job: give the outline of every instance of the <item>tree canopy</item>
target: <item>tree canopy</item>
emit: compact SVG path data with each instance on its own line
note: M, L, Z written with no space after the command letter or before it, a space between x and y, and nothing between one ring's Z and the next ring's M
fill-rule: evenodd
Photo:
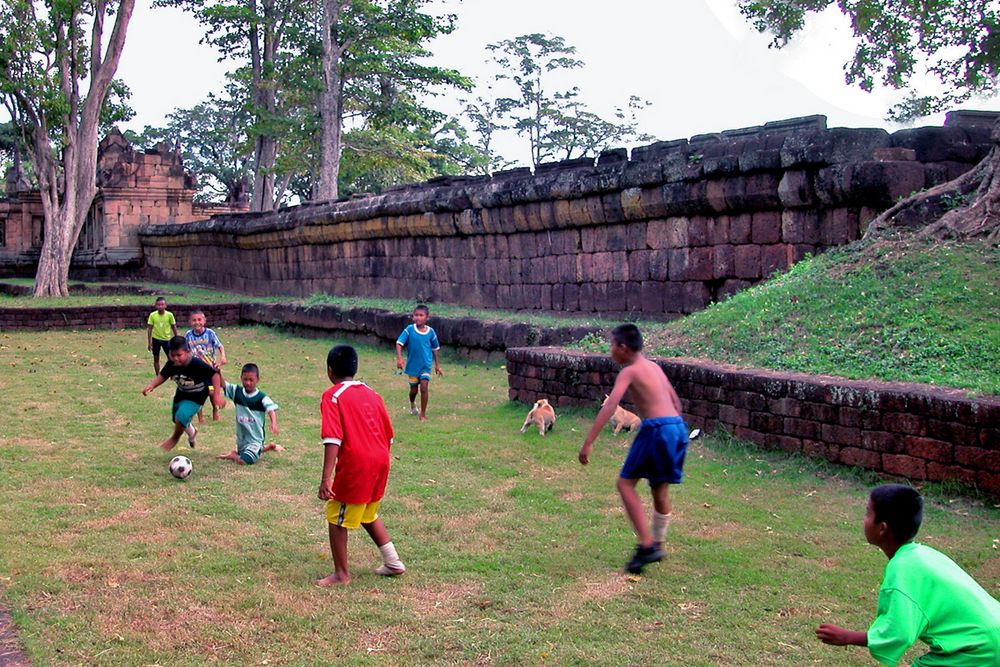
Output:
M849 19L857 42L853 59L844 66L846 81L870 92L877 83L908 92L907 98L888 112L891 119L903 121L948 109L975 96L991 96L996 93L1000 59L1000 4L993 0L738 0L740 11L760 32L774 35L772 47L781 48L805 26L808 15L825 11L834 6ZM930 92L913 88L913 78L925 71L941 82L942 90Z

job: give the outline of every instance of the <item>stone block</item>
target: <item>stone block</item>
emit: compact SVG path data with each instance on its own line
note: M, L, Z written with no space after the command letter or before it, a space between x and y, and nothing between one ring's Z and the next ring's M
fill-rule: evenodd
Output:
M687 266L684 279L702 281L714 279L714 265L713 252L714 248L710 247L693 247L688 252Z
M781 240L787 243L815 245L821 242L821 231L822 225L820 212L803 210L799 211L791 210L786 210L781 213Z
M719 216L717 217L711 217L706 219L706 242L710 245L729 244L729 234L730 220L728 216Z
M674 248L668 250L669 278L672 281L681 281L686 280L690 250L686 248Z
M643 281L641 284L641 308L643 313L661 313L664 309L662 289L662 284L654 281Z
M760 211L752 214L751 223L751 242L755 244L767 244L776 243L781 240L781 231L782 227L780 213L776 211Z
M821 437L824 441L838 444L849 447L858 447L862 444L861 430L857 428L840 426L831 424L821 424Z
M648 276L651 280L658 281L666 281L670 279L671 254L675 251L666 249L654 250L649 252L648 269Z
M880 470L882 467L882 455L872 451L855 447L842 447L839 452L839 461L845 465Z
M720 180L708 180L705 185L705 196L707 205L710 210L716 213L721 213L727 211L729 207L726 198L724 182Z
M696 312L705 308L711 303L711 294L707 286L700 282L685 282L682 288L682 313L691 313Z
M859 237L857 212L853 209L843 208L837 208L823 212L820 227L820 237L819 242L823 245L830 246L843 245Z
M786 270L792 263L792 246L785 244L776 244L774 245L761 246L761 275L766 278L778 272Z
M716 245L712 247L713 252L712 255L713 262L712 269L712 277L715 279L723 279L730 278L735 275L735 255L734 246L730 245Z
M647 250L634 250L629 252L627 258L629 279L633 281L644 281L650 279L650 257L653 251Z
M760 247L755 245L735 245L734 262L734 269L736 278L753 279L761 278L761 256Z
M1000 473L1000 452L987 450L977 447L956 446L954 449L954 462L961 465L987 471Z
M783 207L788 208L801 208L810 207L816 204L817 198L814 190L811 176L805 170L789 170L784 173L778 185L778 195Z
M921 162L939 162L947 160L952 160L970 163L977 161L977 147L968 142L968 136L960 127L920 127L900 130L891 134L891 145L896 148L909 149L913 152L915 159Z
M883 415L882 421L884 429L891 432L908 435L924 435L926 428L925 420L922 416L906 413L888 412Z
M974 486L976 483L976 472L957 466L950 466L931 461L926 464L926 480L937 482L947 480L951 480L967 486Z
M738 426L747 427L750 423L750 411L730 405L720 405L718 415L719 421L731 426Z
M743 214L733 215L729 217L730 235L730 242L735 245L747 244L751 243L752 216L748 212Z
M707 230L708 220L705 216L695 215L688 218L687 233L687 241L689 246L703 246L708 245Z
M902 476L908 479L921 480L926 479L926 461L922 459L905 455L886 454L882 456L883 464L883 470L889 474Z
M890 136L885 130L875 129L834 128L819 131L791 133L786 137L781 149L781 166L786 168L854 162L870 159L874 149L890 146Z

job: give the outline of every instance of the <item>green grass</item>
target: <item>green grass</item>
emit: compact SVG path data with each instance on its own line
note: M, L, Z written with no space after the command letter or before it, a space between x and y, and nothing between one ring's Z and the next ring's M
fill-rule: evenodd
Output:
M966 389L979 394L1000 394L1000 257L1000 249L981 242L928 245L911 242L859 244L802 261L786 273L681 320L647 329L647 350L658 356L689 356L742 365L856 378L926 383ZM606 349L606 342L593 336L582 344L587 349Z
M148 305L152 308L156 296L164 296L170 304L193 304L226 303L253 301L276 301L287 300L287 297L251 297L242 294L189 285L177 284L134 282L120 282L116 281L112 284L124 286L124 290L117 294L72 294L66 297L54 297L34 298L30 296L15 296L0 293L0 308L45 308L62 307L71 308L101 305ZM32 279L20 278L7 278L0 281L4 283L30 286L34 284ZM156 290L156 295L131 293L126 290L139 289ZM99 287L108 283L70 281L71 283Z
M527 408L506 401L506 374L501 366L466 363L444 354L445 377L433 380L428 423L406 415L405 383L395 374L392 349L362 347L360 377L384 395L396 428L393 469L381 515L410 571L391 581L373 575L378 553L363 534L353 535L349 546L354 583L343 590L319 590L310 582L331 572L322 504L316 497L320 467L318 399L325 386L325 354L332 341L299 339L261 327L220 330L231 360L229 374L248 360L261 364L261 386L279 403L284 453L268 453L256 467L243 468L211 458L232 447L233 413L203 427L197 450L179 449L194 460L194 475L181 483L167 474L168 455L155 447L169 431L170 386L139 396L152 372L141 331L0 333L0 386L7 408L0 440L0 586L31 658L39 665L318 665L636 665L871 665L864 650L826 647L812 636L821 621L863 629L873 616L884 556L864 543L861 526L869 478L820 463L763 452L717 436L694 442L687 458L685 484L674 488L675 518L667 539L668 558L637 579L619 573L634 542L613 487L629 439L603 433L588 468L576 464L576 453L597 409L562 410L549 436L518 432ZM1000 511L992 505L932 493L920 539L949 553L993 594L1000 595Z

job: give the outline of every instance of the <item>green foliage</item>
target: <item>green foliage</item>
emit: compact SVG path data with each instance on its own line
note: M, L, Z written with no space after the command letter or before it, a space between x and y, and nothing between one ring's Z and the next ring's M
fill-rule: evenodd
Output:
M647 348L653 353L671 356L691 356L744 365L863 379L869 378L928 383L968 389L981 394L1000 394L1000 375L983 370L1000 368L1000 252L984 243L928 246L916 242L873 245L858 244L797 263L790 271L695 314L669 324L647 334Z
M849 18L857 44L854 57L844 68L846 81L870 92L877 83L897 89L910 89L906 99L890 111L890 119L904 121L944 110L977 95L990 96L996 94L998 71L1000 67L1000 9L993 0L940 0L933 2L882 2L835 0L739 0L740 11L760 32L774 35L772 46L780 48L805 26L807 15L824 11L832 5ZM927 94L911 89L911 78L924 70L936 78L947 89L938 94Z
M513 93L489 103L480 101L466 107L466 115L472 122L483 141L480 147L489 155L489 134L507 126L528 138L534 166L546 161L595 155L605 148L633 141L650 141L653 137L638 132L637 111L650 104L632 95L626 106L615 109L613 120L604 119L591 111L578 99L580 90L576 87L562 90L551 90L551 74L582 68L585 63L575 57L576 50L561 37L532 33L490 44L486 47L500 72L494 77L501 86L505 81L513 84Z

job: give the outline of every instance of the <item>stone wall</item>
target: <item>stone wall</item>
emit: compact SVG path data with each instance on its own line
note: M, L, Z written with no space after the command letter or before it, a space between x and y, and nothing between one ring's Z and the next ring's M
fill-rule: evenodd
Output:
M151 303L147 305L123 306L93 306L73 308L0 308L0 331L46 331L52 329L87 330L120 329L141 327L145 329L148 316L155 309ZM205 313L210 326L236 325L240 323L241 304L236 303L206 305L201 308ZM187 324L190 313L196 306L172 305L168 308L175 316L180 335L189 328Z
M253 294L307 295L318 292L462 304L477 307L667 318L694 311L783 269L803 256L855 240L873 216L904 196L967 171L985 155L989 147L989 127L959 116L950 125L889 132L878 129L826 129L824 117L811 117L635 148L629 159L624 149L605 151L596 161L588 158L499 173L490 178L444 178L366 198L308 204L266 214L223 216L188 225L145 226L140 233L150 277L212 285Z
M688 424L710 430L722 426L737 437L764 446L916 480L956 480L1000 496L1000 397L967 398L966 392L916 384L863 381L737 367L683 359L662 359L658 361L680 395ZM545 397L558 406L579 405L597 407L612 386L618 369L608 356L569 352L554 348L513 348L506 351L510 399L528 403Z

